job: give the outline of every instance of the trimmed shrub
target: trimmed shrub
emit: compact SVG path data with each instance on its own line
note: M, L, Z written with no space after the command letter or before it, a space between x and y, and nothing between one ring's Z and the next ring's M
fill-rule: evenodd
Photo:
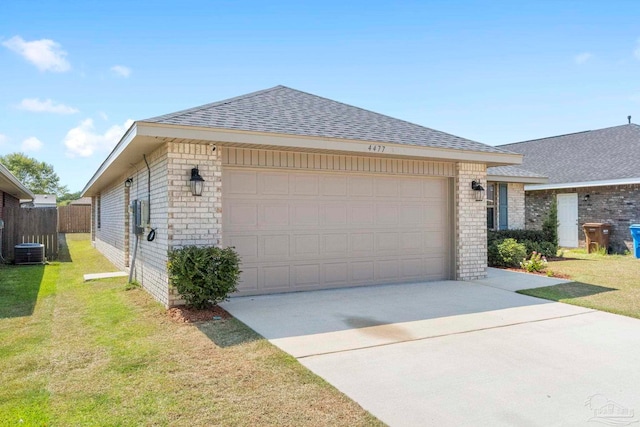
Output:
M526 247L512 238L508 238L499 243L495 243L495 251L494 255L495 259L495 266L513 267L517 267L520 263L527 255Z
M174 286L189 306L202 309L228 299L228 295L236 291L239 278L241 272L239 268L240 260L238 255L232 247L227 248L186 246L185 248L168 251L168 271L170 284Z
M489 245L493 241L497 240L501 241L507 238L511 238L516 240L520 242L526 241L539 242L539 243L547 241L546 236L544 232L540 230L533 230L516 229L512 230L492 230L488 231L488 241Z
M525 240L520 242L520 243L524 244L527 250L527 256L531 255L535 252L540 254L543 256L548 258L555 257L557 252L557 247L552 244L554 243L544 241L542 242L537 242L529 240Z

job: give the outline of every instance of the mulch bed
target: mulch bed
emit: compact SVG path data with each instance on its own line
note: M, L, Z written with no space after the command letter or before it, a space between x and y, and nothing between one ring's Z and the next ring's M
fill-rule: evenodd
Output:
M179 323L194 323L215 320L223 320L233 318L230 314L222 308L216 305L212 307L204 309L197 309L184 306L179 306L168 309L167 312L168 317L172 320Z
M546 273L547 272L527 272L526 270L517 268L500 268L505 270L523 273L537 275L541 276L548 277ZM571 279L569 275L554 272L553 276L550 277L552 278L567 279Z

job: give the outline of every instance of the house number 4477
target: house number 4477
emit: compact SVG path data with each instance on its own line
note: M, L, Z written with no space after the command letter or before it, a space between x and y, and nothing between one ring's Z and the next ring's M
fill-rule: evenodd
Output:
M386 147L382 145L369 145L368 151L373 152L384 152Z

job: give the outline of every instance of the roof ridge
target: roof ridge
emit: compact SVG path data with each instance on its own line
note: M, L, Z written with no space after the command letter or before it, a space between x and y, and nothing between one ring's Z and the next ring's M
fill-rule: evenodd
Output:
M526 143L539 141L558 138L575 135L593 132L597 132L604 131L616 128L620 128L632 125L633 126L640 128L640 125L633 123L629 123L625 124L606 127L604 128L588 130L558 135L540 138L533 139L504 144L496 145L500 147Z
M163 120L176 118L181 116L187 114L202 110L227 104L244 99L245 99L285 87L286 86L278 85L273 87L256 91L226 99L209 103L179 111L156 116L139 121L143 122Z

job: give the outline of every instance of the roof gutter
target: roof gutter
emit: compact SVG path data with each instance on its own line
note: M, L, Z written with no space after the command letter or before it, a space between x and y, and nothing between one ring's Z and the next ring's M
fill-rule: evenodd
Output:
M534 191L558 189L577 188L594 187L607 186L640 184L640 177L635 178L631 178L607 180L591 181L578 182L545 184L533 185L525 185L525 191Z

